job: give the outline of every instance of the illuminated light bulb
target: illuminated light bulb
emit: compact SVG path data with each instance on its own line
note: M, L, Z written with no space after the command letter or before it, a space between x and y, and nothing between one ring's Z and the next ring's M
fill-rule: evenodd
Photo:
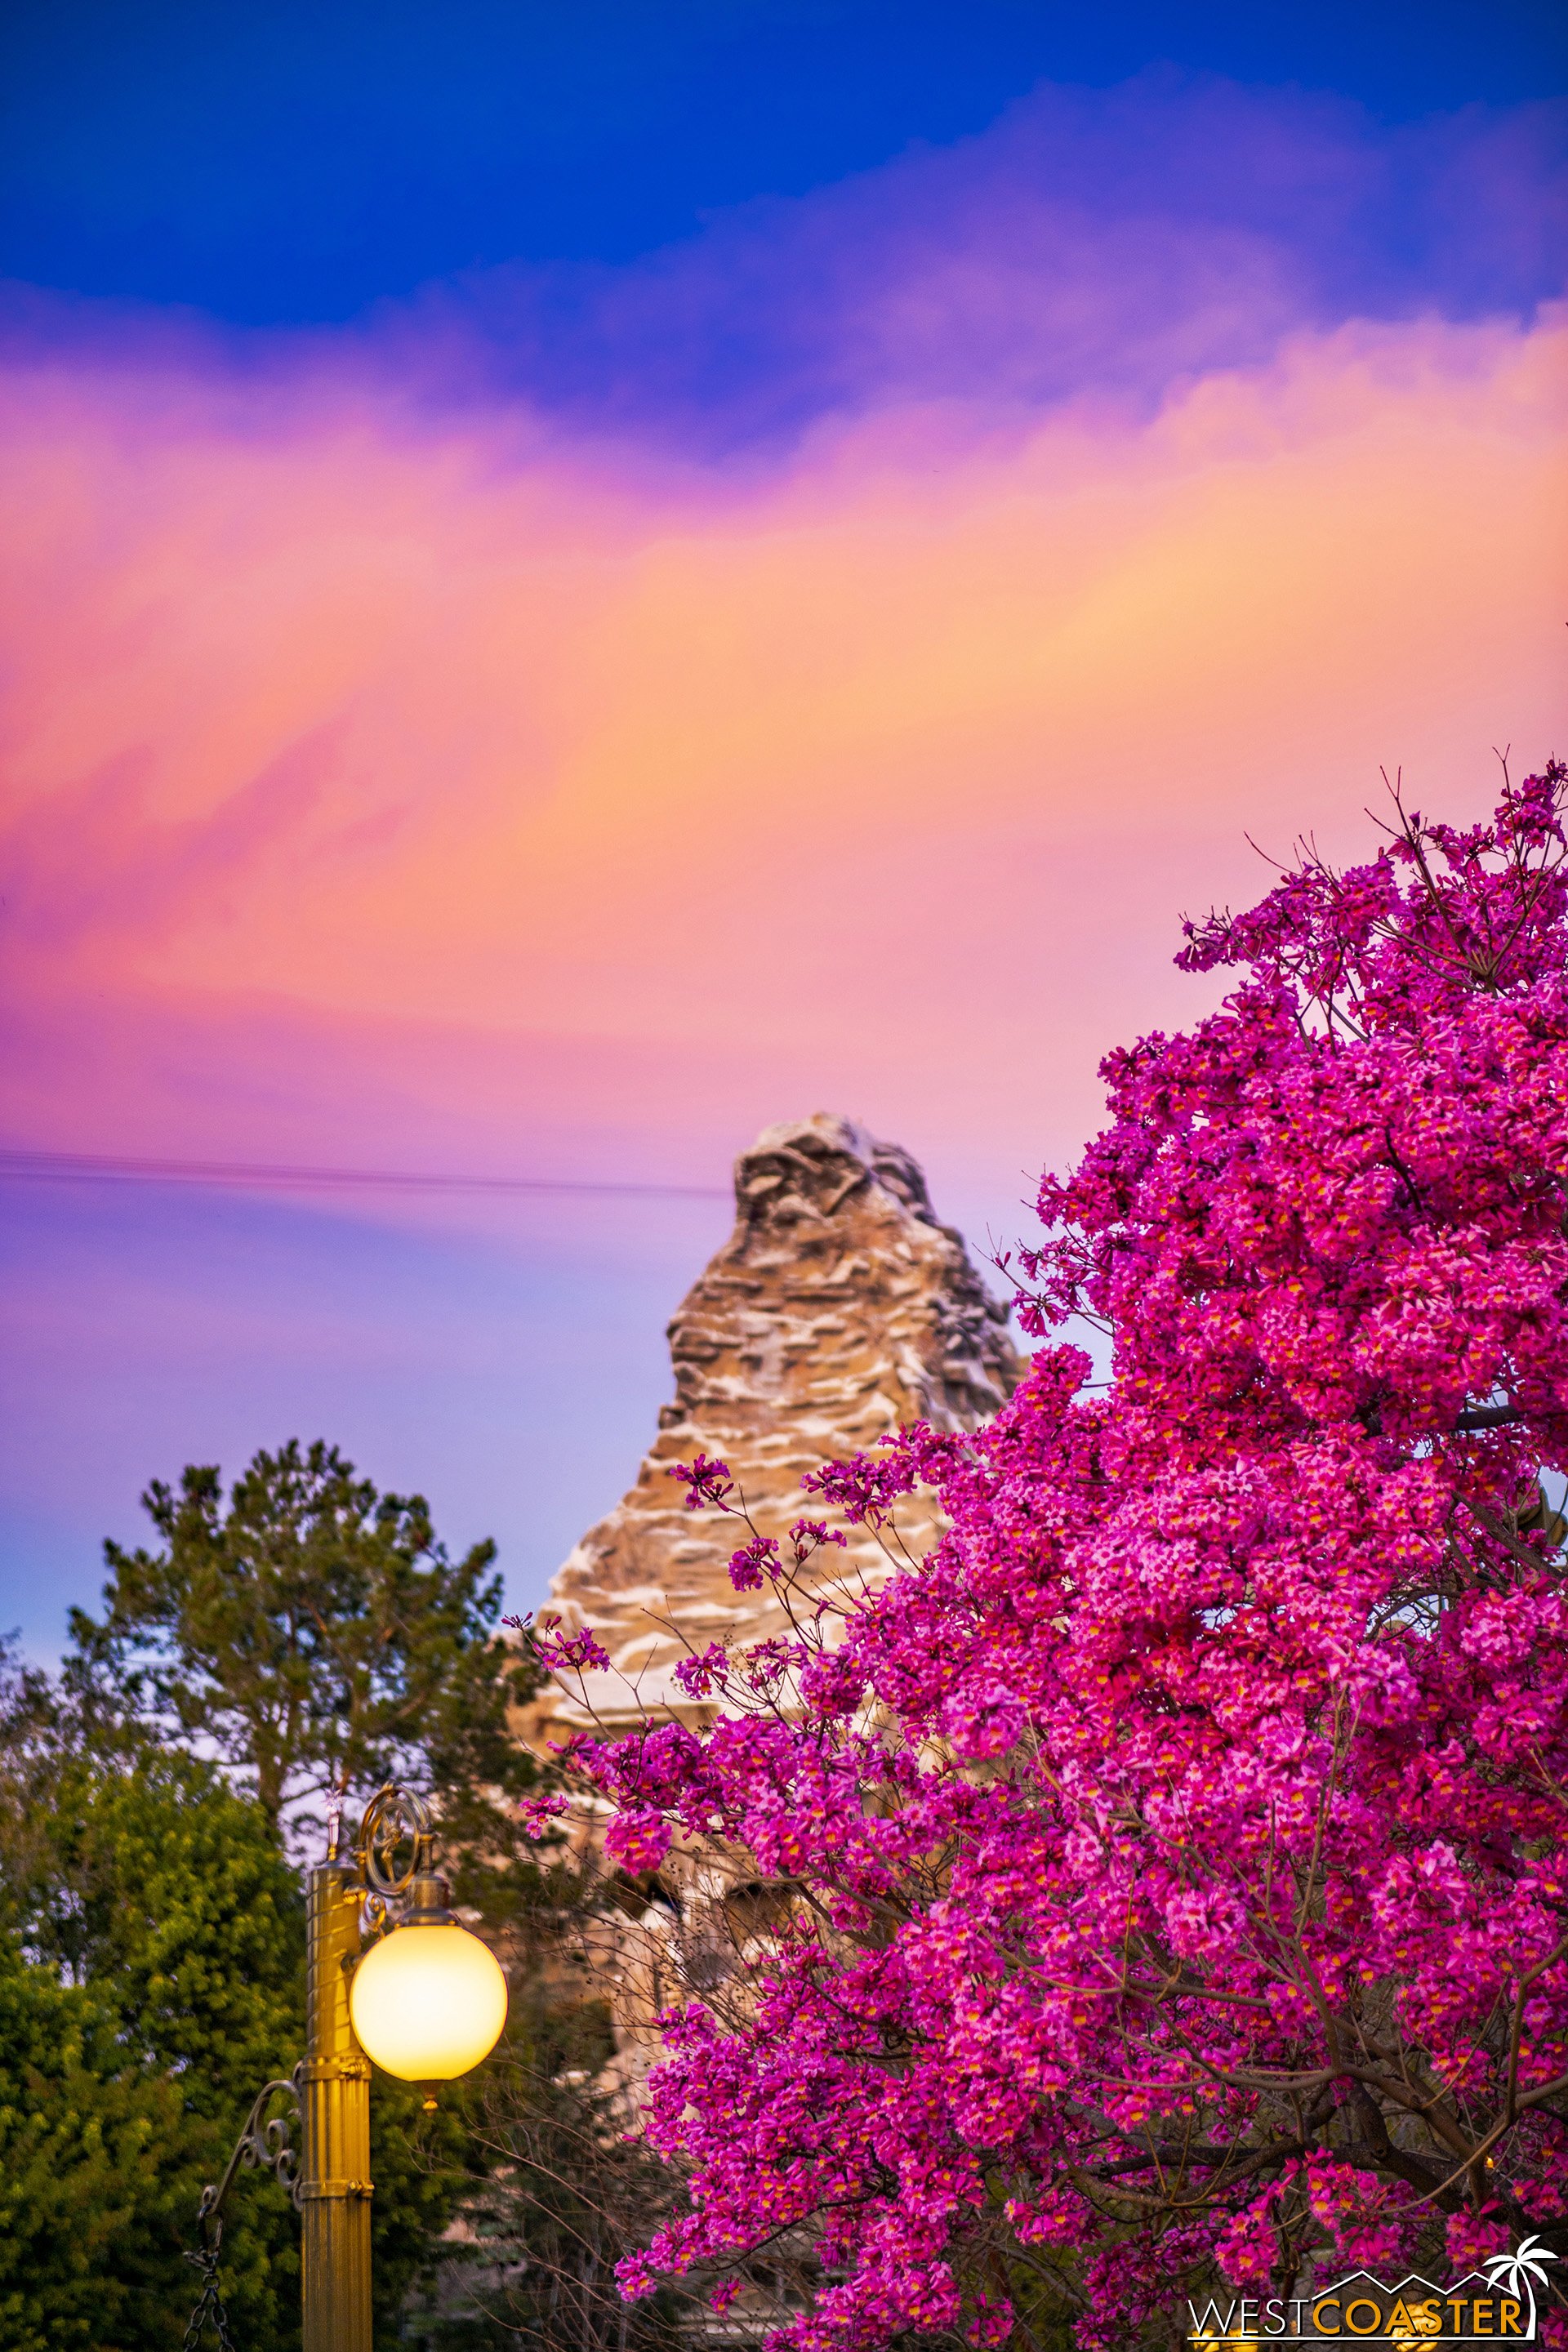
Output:
M350 2010L354 2031L366 2054L384 2071L405 2080L419 2082L452 2079L474 2068L492 2049L507 2019L508 1993L505 1977L494 1956L481 1941L457 1924L413 1924L396 1928L361 1958L351 1979Z

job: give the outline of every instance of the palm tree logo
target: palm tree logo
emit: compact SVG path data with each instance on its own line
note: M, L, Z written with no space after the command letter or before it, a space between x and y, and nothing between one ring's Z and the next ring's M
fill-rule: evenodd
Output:
M1497 2292L1528 2298L1529 2322L1526 2331L1527 2340L1534 2340L1536 2325L1536 2284L1546 2289L1548 2283L1543 2265L1559 2258L1533 2235L1523 2241L1512 2254L1500 2253L1488 2258L1483 2270L1489 2285Z

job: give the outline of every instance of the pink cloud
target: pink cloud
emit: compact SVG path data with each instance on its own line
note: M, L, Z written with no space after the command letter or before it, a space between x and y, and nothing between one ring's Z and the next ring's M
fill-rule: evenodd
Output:
M910 401L816 430L766 476L679 475L540 434L509 404L433 418L371 374L244 386L225 373L16 361L1 392L12 541L0 614L7 787L5 957L24 1074L14 1139L93 1148L343 1156L359 1138L405 1160L600 1165L628 1149L676 1173L709 1172L761 1117L826 1102L856 1110L1010 1201L1044 1151L1068 1150L1093 1117L1097 1055L1121 1036L1200 1002L1167 968L1180 907L1257 891L1244 827L1279 847L1306 824L1333 850L1360 847L1379 761L1404 762L1425 801L1479 807L1498 740L1532 761L1552 745L1564 604L1565 323L1551 313L1533 326L1417 323L1298 333L1268 363L1205 375L1146 416L1105 400L1000 422L991 404Z

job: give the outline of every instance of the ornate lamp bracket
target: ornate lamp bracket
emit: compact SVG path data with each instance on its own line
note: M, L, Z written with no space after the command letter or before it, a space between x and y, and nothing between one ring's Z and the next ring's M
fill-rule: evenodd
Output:
M221 2231L221 2213L238 2170L268 2169L288 2191L297 2210L301 2205L299 2168L300 2153L291 2136L301 2116L300 2084L304 2061L289 2076L269 2081L257 2095L219 2182L204 2187L198 2209L198 2221L206 2239L214 2223ZM289 2102L289 2112L268 2114L274 2100L280 2097Z
M374 1927L417 1919L424 1924L446 1923L451 1920L449 1883L434 1868L435 1830L428 1806L416 1791L389 1782L370 1800L362 1820L355 1856L365 1884L367 1921Z

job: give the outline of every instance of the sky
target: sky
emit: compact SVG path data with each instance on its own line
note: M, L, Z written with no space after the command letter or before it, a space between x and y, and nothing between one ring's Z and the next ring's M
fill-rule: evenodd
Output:
M1106 1051L1209 1010L1220 985L1173 971L1181 914L1256 898L1301 832L1340 859L1370 854L1385 769L1420 806L1465 818L1489 805L1503 750L1520 772L1562 747L1568 592L1568 29L1555 6L885 6L844 0L658 6L14 5L0 33L0 1622L47 1659L100 1585L101 1538L135 1539L146 1481L321 1433L384 1487L426 1492L452 1549L494 1535L513 1606L533 1605L571 1543L629 1484L669 1386L663 1326L727 1227L730 1163L767 1121L833 1108L916 1151L940 1206L982 1246L1027 1234L1035 1181L1094 1131ZM341 1181L201 1176L231 1168L339 1171ZM347 1181L353 1171L479 1180L471 1188Z

